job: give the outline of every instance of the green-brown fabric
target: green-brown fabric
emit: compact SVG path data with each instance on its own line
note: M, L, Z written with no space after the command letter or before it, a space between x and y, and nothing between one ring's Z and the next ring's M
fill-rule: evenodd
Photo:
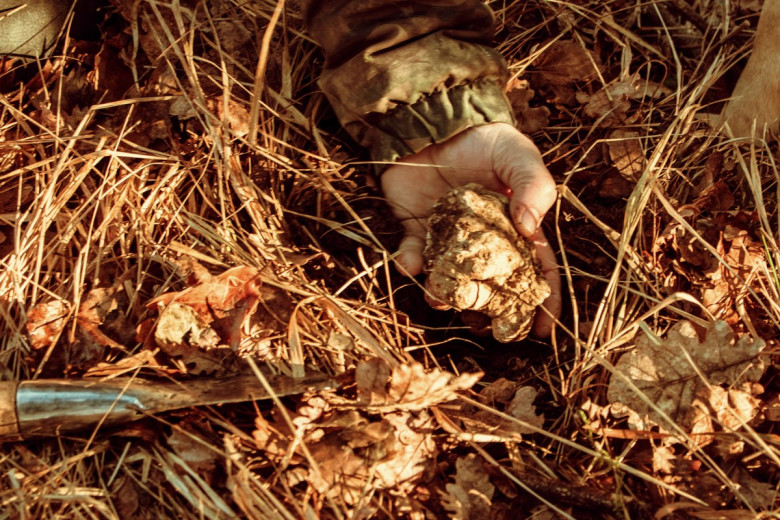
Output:
M0 0L0 55L11 55L37 57L46 54L57 40L67 13L72 2L65 0Z
M470 127L493 122L515 123L512 111L503 91L507 76L506 64L499 54L486 45L493 34L493 14L480 0L433 0L423 1L379 0L305 0L304 15L310 34L324 49L326 60L319 82L344 127L357 142L369 149L374 161L391 162L448 138Z

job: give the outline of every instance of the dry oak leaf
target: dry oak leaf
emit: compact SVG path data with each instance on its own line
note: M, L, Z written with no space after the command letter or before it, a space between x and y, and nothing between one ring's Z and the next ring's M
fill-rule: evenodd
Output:
M146 308L160 311L159 323L164 323L165 330L159 331L160 347L170 355L180 354L169 352L178 348L202 347L207 348L221 344L237 349L241 340L241 330L247 317L256 311L261 295L260 288L261 282L258 270L249 266L238 266L212 277L182 291L163 294L147 302Z
M60 300L53 300L49 302L37 304L28 311L25 326L29 338L30 346L33 350L37 350L47 348L53 344L60 335L66 324L69 313L68 305Z
M317 491L350 504L358 503L370 487L383 489L394 488L400 492L408 492L421 475L433 464L437 451L436 443L430 433L436 427L430 413L424 410L412 413L405 411L383 411L380 418L354 409L354 403L350 401L348 409L333 409L329 403L331 398L311 394L288 423L275 408L270 420L262 415L256 417L253 435L257 448L263 450L269 458L288 461L292 466L282 476L290 487L305 481Z
M489 390L490 385L480 393L480 400L485 403L526 424L522 424L507 418L489 410L480 409L476 410L467 406L460 409L451 408L447 411L449 418L459 420L462 428L467 434L478 436L485 441L489 439L492 441L517 439L519 435L536 433L536 428L542 428L545 419L543 414L537 414L533 402L537 394L537 390L529 386L520 386L516 383L498 381L500 387ZM500 399L489 400L494 390L500 392Z
M673 431L672 427L659 411L665 414L685 431L692 433L712 433L715 421L723 430L732 430L756 416L759 402L752 396L753 383L758 381L765 371L765 363L759 355L764 347L762 339L753 340L747 335L736 341L734 333L726 322L716 321L707 328L704 341L700 341L692 324L687 321L680 321L671 328L666 338L662 339L645 334L638 337L635 349L623 355L617 363L606 395L617 413L623 407L623 412L629 414L629 425L636 429L648 429L655 424L668 431ZM640 397L624 378L628 379L646 398ZM700 442L705 443L711 439L701 435Z
M442 506L450 513L450 517L455 520L480 520L492 517L490 513L495 487L490 481L489 476L485 470L481 459L472 453L464 457L458 458L456 462L456 469L455 482L446 484L446 492L442 492Z
M623 177L627 180L633 182L638 179L645 167L646 159L639 137L639 132L620 129L615 129L610 134L607 143L610 158L615 166Z
M516 79L509 82L507 86L507 95L517 120L517 128L522 132L529 134L534 133L545 128L549 125L550 110L543 106L530 108L529 104L530 100L535 96L535 91L531 89L527 80L520 80Z
M482 377L483 373L466 373L458 376L438 369L433 369L427 372L421 363L401 364L394 367L391 371L387 370L385 361L375 358L365 361L361 361L356 370L356 380L358 389L359 401L373 407L380 407L393 410L405 410L409 411L422 410L439 403L458 398L457 392L469 389Z
M595 76L600 63L597 55L573 40L557 40L548 46L534 63L530 71L534 85L550 90L553 95L553 101L565 105L572 105L575 100L575 93L574 82L583 81Z
M753 274L765 272L767 263L766 250L761 242L752 238L747 228L751 226L735 218L732 222L723 225L718 242L715 247L726 265L718 263L715 269L705 273L709 280L702 288L701 300L705 307L715 316L734 326L741 318L735 306L741 299L749 316L756 317L761 315L752 297L745 297L745 280L752 280L750 285L760 292L763 283L761 274L757 277ZM747 216L742 212L735 215L736 217ZM760 324L760 318L753 321Z
M333 431L324 435L318 442L307 442L308 450L317 466L308 468L307 480L317 491L342 498L349 504L356 504L363 498L368 485L375 489L406 488L412 485L432 463L436 454L436 444L429 432L435 427L431 416L424 411L417 414L402 412L386 413L379 422L370 422L364 419L340 431Z
M631 108L630 101L650 97L656 99L670 94L672 90L662 85L648 80L640 79L636 74L632 76L608 85L591 95L584 92L577 92L577 99L580 103L585 104L584 110L585 114L595 119L602 120L604 125L609 126L625 121L627 111Z
M517 419L537 428L541 428L544 423L544 414L537 414L534 405L532 404L538 393L536 389L530 386L524 386L517 389L512 400L507 406L506 413ZM518 433L534 433L535 430L524 425L519 424L512 422L510 428Z

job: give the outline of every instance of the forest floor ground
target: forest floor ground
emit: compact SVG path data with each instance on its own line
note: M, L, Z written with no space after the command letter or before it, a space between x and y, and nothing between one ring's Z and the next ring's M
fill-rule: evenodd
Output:
M269 1L178 0L157 2L112 0L45 61L0 60L0 380L138 378L155 381L228 378L238 374L329 375L334 387L282 395L254 402L197 407L163 413L131 424L2 444L0 448L0 518L566 518L745 519L777 516L780 451L777 364L780 311L777 145L731 139L718 130L716 119L748 57L761 2L664 1L491 1L497 20L496 46L507 59L512 76L508 89L521 128L534 139L559 187L559 199L543 223L560 262L565 304L552 337L505 345L471 332L455 311L433 311L424 301L422 280L403 277L392 262L401 231L371 178L369 163L341 130L315 82L323 56L303 31L299 9Z

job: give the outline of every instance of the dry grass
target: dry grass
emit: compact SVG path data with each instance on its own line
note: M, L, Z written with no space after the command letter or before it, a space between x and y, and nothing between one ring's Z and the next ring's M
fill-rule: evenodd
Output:
M285 477L292 466L315 468L324 461L303 449L300 461L269 456L252 436L257 409L250 405L178 413L120 432L4 445L0 453L0 518L341 518L445 515L439 497L455 474L455 459L476 452L501 490L492 514L510 518L520 511L580 518L688 518L751 518L762 514L741 473L777 488L777 429L766 420L720 438L745 443L740 453L722 454L725 442L702 449L686 432L672 449L674 471L660 471L652 459L663 433L631 430L607 412L606 386L617 359L643 330L661 337L682 318L704 326L715 317L728 318L736 331L774 339L780 320L776 146L744 144L721 136L704 119L716 111L750 46L750 29L734 30L745 17L755 26L756 12L738 3L688 2L492 2L499 22L498 44L516 76L530 78L540 104L554 97L536 64L552 39L574 41L600 61L599 74L574 79L573 88L589 94L632 75L667 86L669 94L633 100L624 120L613 123L584 114L582 102L552 104L551 125L534 137L561 187L561 198L544 225L558 247L568 304L550 343L501 346L469 335L454 321L425 310L418 286L394 272L391 255L399 234L361 162L348 162L360 154L338 128L314 82L322 57L304 34L297 9L274 2L141 2L137 27L117 15L104 27L116 46L92 61L89 44L68 41L63 56L23 67L19 61L0 62L0 356L3 380L81 374L100 361L117 362L140 351L132 330L151 313L143 305L156 296L187 285L179 270L187 257L216 273L238 264L259 268L265 286L288 295L290 312L284 327L245 336L239 350L291 375L313 368L333 375L351 371L360 360L380 356L392 364L418 362L454 371L485 370L487 382L504 376L538 389L537 406L547 420L530 435L481 437L437 408L437 471L428 472L406 501L368 477L359 504ZM761 242L764 254L746 270L735 268L691 220L685 208L719 177L728 183L735 201L729 211L756 212L751 231ZM744 289L721 307L703 302L703 281L697 267L658 245L676 223L696 250L712 254ZM79 326L78 314L93 288L115 288L115 310L131 334L112 334L110 348ZM59 340L33 353L25 327L31 308L50 301L62 302L69 318ZM633 183L621 180L607 150L616 128L635 131L646 161ZM170 439L176 433L188 436L217 465L197 468ZM296 404L288 400L260 406L266 418L274 407L278 423ZM767 401L778 391L771 367L765 379ZM517 423L498 409L472 399L471 405ZM131 2L116 2L129 20Z

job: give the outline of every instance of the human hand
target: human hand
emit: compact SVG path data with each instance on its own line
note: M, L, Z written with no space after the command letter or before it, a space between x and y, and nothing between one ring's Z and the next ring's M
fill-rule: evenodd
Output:
M399 246L398 265L412 277L422 272L427 221L434 203L449 190L474 181L488 189L510 195L510 214L520 234L532 240L545 277L551 287L551 294L542 305L546 309L537 313L533 330L538 337L550 336L554 318L558 317L561 307L561 285L554 253L539 224L556 199L555 183L544 165L540 152L530 139L512 126L504 123L495 123L468 129L445 142L429 146L420 152L405 158L386 170L381 177L382 189L395 215L405 227L405 234Z

